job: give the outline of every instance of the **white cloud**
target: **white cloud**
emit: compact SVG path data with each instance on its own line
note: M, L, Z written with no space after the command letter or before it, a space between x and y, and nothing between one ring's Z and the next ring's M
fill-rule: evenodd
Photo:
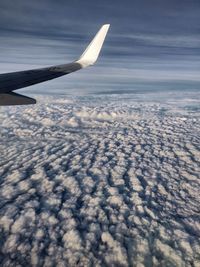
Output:
M145 98L139 99L130 95L123 95L123 99L116 96L93 96L91 100L84 97L70 98L64 101L59 97L55 99L47 98L35 107L2 108L2 141L0 145L1 152L0 225L2 236L1 248L3 255L3 266L16 265L49 266L88 266L92 265L125 266L147 266L147 262L153 266L176 264L178 266L198 265L199 249L199 195L198 186L199 164L199 111L191 112L187 105L194 107L199 103L199 98L187 101L185 96L177 101L173 99L161 103Z

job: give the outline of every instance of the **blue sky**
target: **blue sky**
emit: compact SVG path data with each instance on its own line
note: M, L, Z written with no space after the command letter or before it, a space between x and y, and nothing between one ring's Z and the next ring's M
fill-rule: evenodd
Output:
M200 28L199 24L200 10L200 2L196 0L157 0L93 1L89 0L85 1L75 0L71 1L57 0L59 1L47 0L39 1L15 0L14 5L12 0L0 0L0 73L71 62L81 54L100 26L104 23L111 23L111 28L98 63L94 67L39 85L22 90L42 94L52 94L56 93L75 94L110 92L132 92L146 90L200 90Z

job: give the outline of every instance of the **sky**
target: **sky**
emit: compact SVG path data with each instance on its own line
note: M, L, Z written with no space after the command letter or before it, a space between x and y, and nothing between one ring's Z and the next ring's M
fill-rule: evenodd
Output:
M79 57L102 24L110 23L111 27L98 62L94 67L45 83L21 91L40 94L57 94L118 93L137 92L149 90L199 90L200 86L200 28L199 24L200 10L200 2L196 0L140 0L110 1L106 0L96 1L89 0L85 1L78 0L68 1L60 0L56 1L50 0L37 1L16 0L14 5L12 0L0 0L0 73L9 72L71 62Z

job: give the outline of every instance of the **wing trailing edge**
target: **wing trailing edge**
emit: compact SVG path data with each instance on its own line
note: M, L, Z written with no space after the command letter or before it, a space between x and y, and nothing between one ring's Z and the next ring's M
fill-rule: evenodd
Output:
M12 93L1 94L0 97L0 106L4 106L17 105L25 105L36 104L36 100L32 98L22 95L11 92Z

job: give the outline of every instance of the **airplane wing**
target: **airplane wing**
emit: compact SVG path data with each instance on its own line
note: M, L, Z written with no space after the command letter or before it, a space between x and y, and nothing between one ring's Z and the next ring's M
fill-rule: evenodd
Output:
M32 98L22 95L14 93L15 92L9 92L11 93L4 94L0 94L0 106L4 106L17 105L23 105L36 104L36 100Z
M70 73L92 65L96 62L100 52L107 33L110 26L109 24L104 24L100 29L92 41L78 60L68 64L58 65L45 68L36 69L17 72L10 73L0 74L0 105L14 105L33 104L37 102L35 100L18 94L12 93L12 91L29 86L57 78Z

